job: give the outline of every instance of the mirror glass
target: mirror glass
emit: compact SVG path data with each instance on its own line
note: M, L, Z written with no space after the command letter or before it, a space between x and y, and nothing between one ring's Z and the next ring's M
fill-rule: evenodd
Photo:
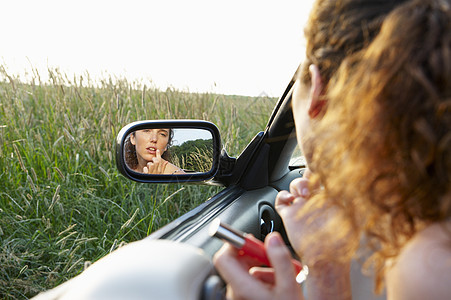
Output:
M127 137L124 144L124 154L126 166L135 172L147 174L163 174L170 175L174 174L178 175L209 172L212 168L213 162L213 137L211 131L204 129L176 128L151 128L133 131Z

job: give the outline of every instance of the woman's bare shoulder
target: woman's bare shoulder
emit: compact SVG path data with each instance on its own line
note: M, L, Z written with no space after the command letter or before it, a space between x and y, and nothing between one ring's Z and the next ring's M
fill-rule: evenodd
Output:
M410 299L449 299L451 294L451 221L444 224L434 224L417 233L406 245L402 250L395 263L390 268L387 273L387 295L389 300Z

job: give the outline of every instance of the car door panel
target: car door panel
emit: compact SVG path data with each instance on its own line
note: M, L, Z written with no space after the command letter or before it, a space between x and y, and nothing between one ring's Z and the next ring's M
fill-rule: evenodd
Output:
M221 221L243 232L250 233L259 238L260 238L261 229L260 224L260 207L264 206L273 207L275 198L278 191L270 187L266 187L264 188L250 191L246 191L230 204L230 206L215 214L210 215L210 219L204 223L202 227L194 234L182 241L201 248L208 254L212 256L220 247L223 242L215 238L211 238L208 233L210 223L216 218L220 218ZM281 228L275 228L276 230Z
M210 215L214 215L230 206L232 202L236 201L236 199L246 191L238 186L230 186L220 192L197 207L156 231L146 238L151 239L167 239L180 242L187 240L190 236L194 234L201 228L207 224Z
M292 181L297 178L301 178L305 172L305 168L303 167L301 168L295 169L290 171L283 176L283 177L278 180L271 183L270 185L279 191L284 190L289 190L289 186Z

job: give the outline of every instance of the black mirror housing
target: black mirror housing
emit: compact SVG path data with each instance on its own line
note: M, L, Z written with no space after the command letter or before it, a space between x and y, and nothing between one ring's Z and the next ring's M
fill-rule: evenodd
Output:
M215 124L202 120L148 120L130 123L121 129L116 140L116 165L121 174L128 178L138 182L151 183L183 183L208 181L218 173L221 147L220 133ZM155 157L166 164L153 169Z

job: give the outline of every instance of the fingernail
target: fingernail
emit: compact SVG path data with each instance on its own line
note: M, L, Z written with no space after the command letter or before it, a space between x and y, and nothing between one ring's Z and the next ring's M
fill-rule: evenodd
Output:
M289 200L290 198L294 198L294 197L291 193L285 192L287 193L282 193L280 196L282 200Z
M303 188L301 191L301 195L304 197L308 196L309 194L309 189L307 188Z
M271 234L269 237L269 241L268 242L270 246L277 247L281 246L283 242L282 241L279 235L275 234Z

